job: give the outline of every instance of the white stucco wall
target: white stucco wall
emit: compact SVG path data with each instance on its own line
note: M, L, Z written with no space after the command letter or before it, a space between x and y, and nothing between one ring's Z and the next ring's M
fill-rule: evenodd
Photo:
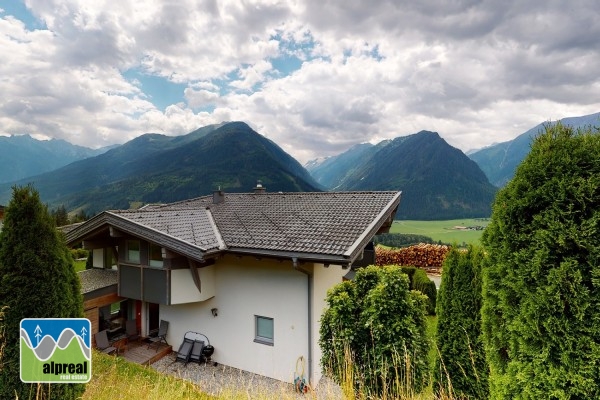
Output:
M307 276L293 269L291 261L280 262L267 259L258 260L250 256L239 258L232 256L224 256L214 266L215 296L207 301L167 306L160 306L160 318L170 321L167 339L176 351L183 340L185 332L189 330L205 334L215 348L214 361L262 375L289 382L293 381L296 362L300 355L308 360L308 283ZM274 346L255 343L255 315L274 318ZM218 316L213 318L210 308L218 308Z
M171 304L177 304L203 301L207 300L215 295L215 275L216 265L209 266L197 269L201 283L201 291L198 290L193 280L190 269L171 270Z
M313 271L314 282L313 285L313 295L312 338L313 336L312 344L313 350L312 354L313 358L312 363L312 374L311 381L314 386L321 380L322 372L320 361L322 353L318 342L319 338L320 320L326 305L325 299L326 299L327 290L333 286L343 281L343 276L349 271L337 265L331 265L327 268L322 264L315 264Z

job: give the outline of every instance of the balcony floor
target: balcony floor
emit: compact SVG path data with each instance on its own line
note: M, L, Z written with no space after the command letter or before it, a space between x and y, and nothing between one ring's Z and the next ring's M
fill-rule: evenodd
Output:
M158 347L153 343L148 349L148 343L141 341L133 341L119 348L119 355L125 359L132 362L143 365L149 365L164 357L172 352L172 346L161 343Z

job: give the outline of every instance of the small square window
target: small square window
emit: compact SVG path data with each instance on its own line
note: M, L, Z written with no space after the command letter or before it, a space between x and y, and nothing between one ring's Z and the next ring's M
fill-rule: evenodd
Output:
M140 262L140 242L136 240L128 240L126 244L127 246L127 261L139 264Z
M255 337L254 342L260 343L273 346L274 342L274 322L273 318L264 317L255 315Z

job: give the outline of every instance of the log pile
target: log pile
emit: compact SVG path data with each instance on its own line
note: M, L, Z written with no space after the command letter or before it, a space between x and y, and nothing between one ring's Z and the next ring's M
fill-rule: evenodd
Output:
M384 249L380 247L376 247L376 265L390 265L413 266L425 269L428 272L435 273L440 271L446 255L450 248L448 245L429 244L420 243L422 244L414 245L409 247L397 249Z

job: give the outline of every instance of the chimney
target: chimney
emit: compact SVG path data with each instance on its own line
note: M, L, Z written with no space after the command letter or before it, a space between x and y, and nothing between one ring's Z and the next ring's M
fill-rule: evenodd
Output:
M266 191L266 189L262 184L261 180L258 180L257 183L256 187L253 190L254 194L264 194Z
M224 203L225 199L225 195L219 186L219 189L213 192L213 204L219 204Z

